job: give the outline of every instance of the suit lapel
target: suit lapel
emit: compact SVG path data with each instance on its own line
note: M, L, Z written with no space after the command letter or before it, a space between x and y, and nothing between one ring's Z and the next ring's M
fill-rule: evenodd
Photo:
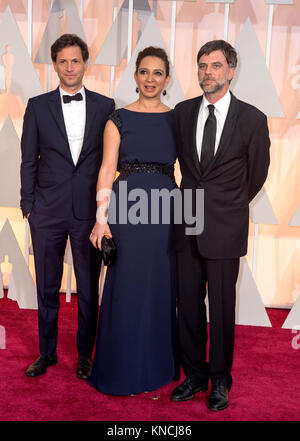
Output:
M93 93L86 89L85 88L86 98L86 120L84 136L83 145L83 149L84 147L89 133L90 133L92 126L93 120L95 116L97 108L97 102Z
M87 141L90 131L91 133L93 121L96 114L97 108L97 101L93 93L85 88L86 106L86 121L85 126L84 137L81 151L78 159L77 166L81 161L85 155L85 152L88 148L89 144Z
M197 144L196 140L197 136L197 124L199 111L202 100L202 95L201 97L200 95L199 100L195 101L191 107L190 119L191 123L189 127L188 127L190 138L190 142L187 144L190 145L192 149L192 156L193 162L198 173L201 173L199 159L197 149Z
M58 87L55 91L53 91L48 103L49 105L50 110L54 119L55 120L59 130L63 136L66 142L64 145L66 146L65 151L66 155L73 165L74 165L73 159L72 157L65 125L63 113L60 92Z
M67 142L68 142L68 139L65 125L64 120L61 101L61 94L60 96L59 88L58 88L54 91L53 91L49 100L49 107L52 114L56 122L59 129Z

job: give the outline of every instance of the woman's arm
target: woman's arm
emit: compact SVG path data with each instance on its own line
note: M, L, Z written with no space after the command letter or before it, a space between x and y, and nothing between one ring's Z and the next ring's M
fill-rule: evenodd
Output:
M103 146L103 160L99 171L97 183L97 209L96 222L91 233L90 240L94 247L101 249L101 240L104 234L111 236L111 232L107 222L109 201L113 183L115 179L119 154L120 136L118 129L112 121L108 120L104 129Z

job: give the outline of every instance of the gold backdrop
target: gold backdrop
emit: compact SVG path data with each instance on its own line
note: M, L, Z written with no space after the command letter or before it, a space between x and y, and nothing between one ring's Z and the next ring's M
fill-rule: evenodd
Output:
M200 94L196 72L196 55L200 46L208 40L224 38L227 14L227 40L234 45L249 17L263 55L267 56L267 45L270 40L269 64L268 70L283 111L283 117L269 117L269 125L272 144L271 149L271 164L265 188L277 224L270 225L262 223L258 225L256 276L255 280L264 305L292 307L300 291L300 141L300 102L299 98L300 80L299 30L300 0L288 1L274 0L274 7L266 0L232 0L216 2L202 0L190 1L177 1L174 46L174 68L185 99ZM115 91L127 65L126 55L115 68L111 86L111 66L94 64L113 24L113 13L119 12L124 0L74 0L78 10L82 12L82 25L90 51L90 63L85 80L85 87L109 96L111 90ZM0 90L0 132L9 114L20 139L23 115L26 105L18 95L10 90L11 68L14 62L14 55L9 53L9 47L4 48L4 40L1 47L0 67L6 72L6 90ZM52 3L48 0L32 0L32 61L36 57L46 28ZM148 5L153 12L166 48L170 50L172 39L172 12L175 6L171 0L149 0ZM0 24L9 5L25 44L29 48L28 35L28 0L0 0ZM25 224L19 208L0 207L0 230L8 217L21 249L25 254ZM33 63L44 92L57 86L57 79L52 67L42 63ZM138 40L141 26L138 14L134 10L132 33L132 52ZM253 261L254 227L251 221L249 233L249 250L247 258L250 268ZM62 33L66 32L69 19L66 14L61 14L60 22ZM4 284L8 283L9 264L2 262L1 267L4 274ZM33 259L30 255L29 266L34 278ZM299 226L289 225L294 216ZM176 177L180 181L180 174L177 168ZM71 288L76 289L74 279ZM63 289L66 282L64 274ZM259 70L252 77L260 74Z

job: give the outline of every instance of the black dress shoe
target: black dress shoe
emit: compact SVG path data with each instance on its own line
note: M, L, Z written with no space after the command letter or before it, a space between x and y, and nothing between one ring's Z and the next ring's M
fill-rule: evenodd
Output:
M170 398L173 401L185 401L189 400L193 398L195 393L199 392L203 392L207 391L208 387L208 381L203 381L201 384L198 380L197 382L191 378L186 378L183 382L182 384L175 388Z
M92 363L90 358L86 357L80 356L78 360L77 375L78 378L87 380L91 375L92 367Z
M221 382L223 381L217 381L212 384L212 390L209 398L207 402L207 406L210 410L217 411L223 410L227 408L229 405L229 395L227 387Z
M25 373L27 376L32 377L40 376L46 372L48 366L51 366L57 364L57 355L55 352L54 354L46 356L41 356L33 363L28 367Z

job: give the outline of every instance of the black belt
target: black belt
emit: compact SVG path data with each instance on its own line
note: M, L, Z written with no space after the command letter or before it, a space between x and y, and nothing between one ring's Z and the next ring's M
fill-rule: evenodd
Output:
M129 163L123 162L120 167L120 174L118 178L122 180L129 176L130 174L135 173L149 173L153 174L158 173L167 175L173 179L174 179L174 165L171 166L154 163Z

